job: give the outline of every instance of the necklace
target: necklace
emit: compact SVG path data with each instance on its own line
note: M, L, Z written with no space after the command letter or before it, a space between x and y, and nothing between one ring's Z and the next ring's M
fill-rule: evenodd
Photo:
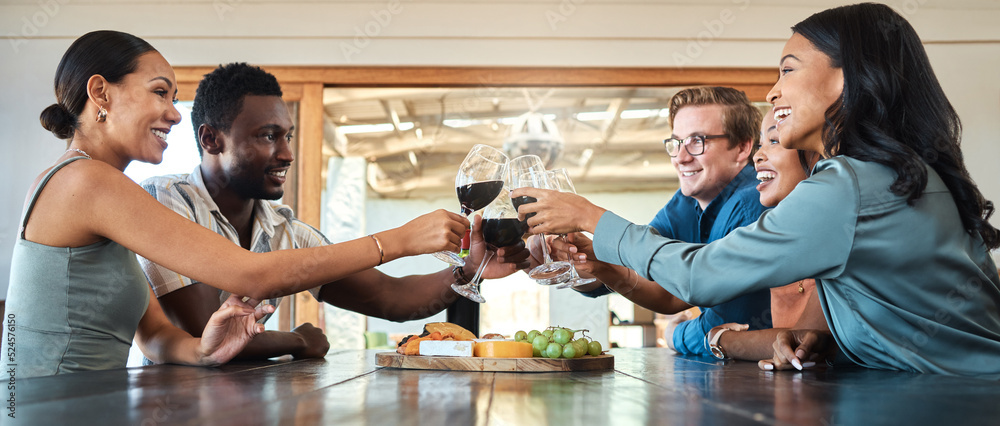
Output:
M90 159L92 159L92 157L84 151L80 149L74 148L69 148L71 149L67 149L66 152L74 151L81 154L87 158Z

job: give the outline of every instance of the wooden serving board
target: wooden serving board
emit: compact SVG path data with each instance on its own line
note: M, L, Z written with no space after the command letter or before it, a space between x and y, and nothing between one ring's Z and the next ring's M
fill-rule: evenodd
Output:
M572 359L526 358L493 358L471 357L423 356L407 356L392 352L382 352L376 354L376 365L383 367L410 369L468 371L495 372L542 372L610 370L614 369L614 356L609 354L603 354L595 357L589 356Z

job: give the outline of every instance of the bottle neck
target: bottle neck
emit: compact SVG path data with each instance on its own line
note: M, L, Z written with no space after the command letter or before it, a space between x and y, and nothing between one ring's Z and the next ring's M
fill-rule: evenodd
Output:
M460 256L464 258L469 255L470 251L471 243L471 230L466 228L465 234L462 239L461 243L461 247Z

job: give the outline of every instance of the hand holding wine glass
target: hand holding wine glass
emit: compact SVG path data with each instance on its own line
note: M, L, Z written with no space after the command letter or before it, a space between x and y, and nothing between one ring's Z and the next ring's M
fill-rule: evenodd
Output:
M487 252L473 279L468 284L453 283L452 288L459 294L478 303L486 303L479 291L483 273L498 248L517 245L521 240L524 230L510 199L506 197L496 197L487 207L484 213L482 221L482 234L487 247Z
M511 197L533 197L537 202L522 205L518 210L521 215L526 217L534 213L531 218L526 218L529 232L533 234L542 234L547 233L560 234L585 231L593 233L601 217L607 210L591 203L585 198L575 194L559 192L555 190L526 187L521 187L512 192Z
M544 163L542 162L541 158L535 155L522 155L511 160L508 165L508 178L506 183L509 191L525 186L533 186L535 176L540 176L545 173ZM512 197L512 203L517 210L521 205L534 202L535 198L522 196L523 197Z
M536 156L522 156L512 160L509 170L509 184L511 188L522 188L527 187L549 189L557 189L546 173L540 158ZM544 263L531 270L528 275L538 283L544 285L562 284L571 278L570 272L572 265L566 261L553 261L548 252L547 244L541 244L543 252ZM524 206L535 202L534 198L521 196L512 198L520 210ZM533 215L525 214L525 221L530 220Z
M459 249L464 234L469 225L469 221L463 216L453 212L441 209L419 216L400 227L386 232L402 232L403 234L398 237L383 238L382 243L385 250L393 252L396 240L401 242L401 249L405 250L404 255L415 255L431 253L440 250L455 250Z
M561 168L549 171L548 170L547 174L551 182L560 192L576 194L575 187L565 168ZM574 264L570 271L571 275L570 280L558 285L559 289L571 287L577 287L595 282L597 278L584 278L579 275ZM566 233L561 233L560 237L564 242L566 239ZM572 266L572 258L569 256L569 260Z
M523 240L518 240L512 245L497 247L492 262L486 265L483 274L483 279L496 279L506 277L516 272L531 267L531 253ZM486 254L489 249L483 237L483 220L482 215L473 215L472 224L469 255L465 258L466 263L465 270L472 272L482 264ZM507 195L502 193L501 197Z
M462 214L467 217L472 213L487 206L500 192L503 188L504 184L503 178L509 159L504 153L490 146L479 144L473 147L460 165L456 178L456 190L461 206ZM464 266L464 261L458 253L450 251L442 251L434 253L435 257L450 264L458 266Z

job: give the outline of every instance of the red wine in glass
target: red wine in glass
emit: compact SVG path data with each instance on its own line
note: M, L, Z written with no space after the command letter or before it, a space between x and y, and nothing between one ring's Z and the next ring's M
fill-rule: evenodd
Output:
M516 197L512 198L512 202L515 208L516 209L525 204L529 204L538 200L533 197L527 196ZM537 213L530 213L525 217L525 221L526 220L534 216Z
M487 145L480 144L474 146L460 165L456 177L455 183L457 196L460 202L462 213L467 217L475 211L486 207L496 198L503 189L506 167L509 160L502 151ZM453 265L462 266L466 263L459 253L444 251L432 253L438 259Z
M473 212L484 208L497 197L503 188L504 181L500 180L491 180L487 181L476 182L456 187L457 195L460 202L463 215L467 216Z
M483 221L483 235L485 242L493 248L511 246L518 243L521 239L524 233L524 229L517 218L499 218L495 219L487 219Z
M498 197L491 201L484 211L482 226L483 239L487 246L485 255L472 280L465 284L453 283L450 287L459 294L477 303L486 303L479 290L482 279L482 274L498 248L517 244L525 231L517 217L517 213L508 197Z

